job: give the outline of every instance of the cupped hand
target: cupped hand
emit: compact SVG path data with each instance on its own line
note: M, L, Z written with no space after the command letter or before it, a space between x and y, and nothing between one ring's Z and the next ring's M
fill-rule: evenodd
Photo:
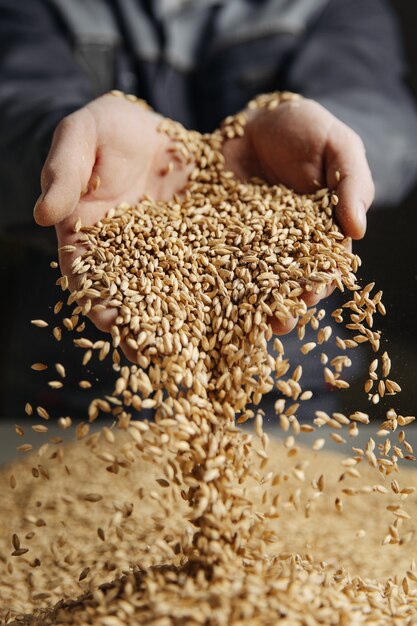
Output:
M166 134L157 131L161 117L136 103L109 94L101 97L64 119L55 131L51 148L41 175L42 193L35 206L35 219L42 226L56 226L59 247L74 243L78 249L72 254L60 254L61 272L69 277L71 290L77 287L71 272L72 259L81 252L73 227L78 219L86 226L94 224L121 202L134 203L146 193L158 200L168 200L186 184L191 167L173 160L174 168L168 177L164 175L171 160L171 141ZM356 134L317 103L309 100L283 103L273 111L262 110L252 115L243 138L227 141L224 147L226 165L243 180L258 176L272 183L280 182L301 193L313 192L319 185L334 188L339 197L336 216L346 237L361 238L367 225L365 214L373 198L373 185L362 142ZM92 313L91 317L98 327L108 332L116 314L108 310ZM333 290L331 284L319 294L305 293L305 300L310 306ZM297 321L292 319L285 325L272 320L273 330L281 334L290 331Z
M36 222L43 226L56 226L59 247L66 245L77 245L74 253L60 253L59 258L62 273L68 276L71 290L77 288L76 280L71 273L72 260L83 250L77 242L78 236L74 231L74 226L79 218L83 226L88 226L96 223L121 202L136 203L145 193L157 200L168 200L183 187L189 176L189 167L176 160L172 160L170 152L171 140L167 135L157 130L162 118L137 102L107 94L93 101L86 106L65 118L56 129L50 150L41 175L42 193L35 206L34 215ZM117 314L111 309L104 311L92 311L90 317L99 328L108 332ZM170 162L170 175L165 175Z
M272 184L281 183L299 193L313 193L320 187L327 187L335 191L339 201L334 213L346 239L346 245L350 247L350 239L361 239L366 232L366 213L374 199L374 186L363 143L358 135L317 102L305 98L282 103L273 110L261 109L250 112L244 136L229 140L223 145L226 164L242 181L257 176ZM309 307L332 293L335 285L331 283L318 293L306 292L303 297ZM295 326L297 320L291 317L285 325L271 319L273 330L278 334L285 334Z

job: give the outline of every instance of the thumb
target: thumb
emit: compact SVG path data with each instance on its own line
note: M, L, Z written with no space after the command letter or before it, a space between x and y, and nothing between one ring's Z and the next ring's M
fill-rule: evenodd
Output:
M55 130L50 150L41 173L41 185L42 193L34 206L34 219L40 226L48 226L55 225L71 215L88 185L96 158L97 134L95 120L88 108L83 108L63 119Z
M345 235L354 239L360 239L364 236L366 229L366 213L372 203L374 196L374 185L370 169L366 157L364 145L358 135L341 123L337 128L327 146L327 183L329 187L336 190L339 200L335 213L340 226Z

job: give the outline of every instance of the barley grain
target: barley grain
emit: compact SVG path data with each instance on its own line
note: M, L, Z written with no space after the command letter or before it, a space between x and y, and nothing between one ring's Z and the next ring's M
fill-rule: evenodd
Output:
M48 326L48 323L45 321L41 319L34 319L36 320L31 320L31 323L35 326L40 327L38 328L43 328Z
M380 346L380 332L372 329L375 310L383 311L380 294L371 298L372 283L359 290L355 276L361 260L343 247L343 236L332 216L338 194L326 189L301 197L281 186L269 186L257 178L243 184L225 169L221 146L227 138L243 137L249 116L246 112L227 118L218 132L202 136L164 119L160 128L168 137L172 147L164 176L184 162L194 168L183 191L167 202L156 202L146 195L134 206L120 205L94 226L73 225L83 249L72 263L80 285L69 295L68 306L77 305L62 322L66 330L84 330L79 316L112 308L116 314L110 341L78 338L73 343L84 350L83 363L88 364L95 349L99 360L109 359L116 372L114 394L93 400L87 412L90 423L106 413L127 438L118 450L113 430L91 433L89 422L79 423L75 431L94 463L89 482L103 463L109 479L128 478L137 459L154 464L156 481L136 490L140 501L152 503L156 535L141 550L136 569L127 571L129 560L123 549L131 534L135 544L134 503L118 497L105 498L91 486L34 504L45 511L44 517L31 516L36 527L46 526L60 502L86 504L89 509L107 511L107 539L103 529L106 518L92 518L101 542L96 561L68 547L64 531L48 547L55 562L64 564L79 582L86 578L95 564L89 593L70 605L65 600L39 618L45 623L96 623L109 626L143 623L153 626L206 625L272 624L281 619L289 623L383 623L412 606L409 583L401 579L401 600L392 579L385 585L331 569L323 561L274 546L283 538L270 525L289 511L312 518L318 497L325 499L328 483L323 474L311 482L308 463L295 437L322 427L332 429L330 437L341 446L346 441L339 431L346 426L350 437L358 434L358 423L369 424L369 414L357 411L348 416L316 410L313 426L298 422L299 401L312 397L301 385L302 368L291 366L285 357L283 342L275 338L276 357L269 357L266 343L271 337L268 316L283 322L298 318L298 334L302 342L309 324L319 344L330 340L330 327L319 328L325 311L308 310L302 296L304 291L318 292L333 281L352 298L332 315L339 324L346 313L354 339L335 339L339 349L353 349L366 340L377 353ZM341 492L358 500L377 491L381 499L386 491L359 483L361 462L382 479L398 469L397 459L412 457L412 448L403 437L398 446L369 440L365 448L353 448L353 456L343 460L342 481L356 479L355 488L344 482ZM285 396L274 403L280 425L286 433L287 470L275 473L268 470L268 435L263 428L263 412L255 407L274 386ZM336 389L350 385L340 375L352 362L344 355L329 361L323 354L324 379ZM367 393L378 386L373 398L400 391L398 383L387 378L388 360L381 356L384 380L378 380L377 365L371 365ZM385 544L401 544L401 525L409 523L405 508L397 503L392 510ZM273 110L281 101L296 109L299 98L286 93L261 96L247 108ZM381 429L391 432L414 418L389 412ZM124 561L122 576L98 588L95 578L115 570L117 557ZM119 358L119 345L133 350L137 363L128 366ZM169 519L174 505L182 505L182 522L174 530ZM34 477L53 480L46 463L32 467ZM155 408L154 422L141 422L133 411ZM255 438L235 425L254 418ZM338 491L332 495L336 512L342 520L343 504ZM62 469L63 448L58 448L49 459ZM323 448L325 437L313 441L313 453ZM69 287L67 275L56 281L64 291ZM309 341L300 348L305 355L317 345ZM71 418L59 418L60 428L70 427ZM66 245L60 252L76 253L77 245ZM390 498L410 495L399 488ZM50 419L45 409L37 407L39 416ZM140 104L135 97L128 96L129 106ZM54 328L54 338L61 339L60 327ZM37 598L50 596L40 588ZM256 483L257 493L252 497L251 484ZM355 537L364 538L362 525Z

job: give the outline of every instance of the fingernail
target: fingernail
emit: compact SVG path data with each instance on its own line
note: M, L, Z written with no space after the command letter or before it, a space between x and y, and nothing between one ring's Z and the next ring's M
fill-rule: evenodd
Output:
M356 222L358 229L361 233L362 238L365 234L367 226L366 211L364 203L361 201L357 204L356 211Z

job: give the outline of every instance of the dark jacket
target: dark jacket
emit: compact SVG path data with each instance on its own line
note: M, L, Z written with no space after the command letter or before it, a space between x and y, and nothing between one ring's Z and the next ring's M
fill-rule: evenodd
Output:
M286 89L299 92L320 102L359 133L365 143L376 186L378 205L397 203L408 191L417 173L417 118L415 106L404 84L404 66L396 21L386 0L271 0L0 0L0 216L2 227L28 224L32 218L32 207L39 192L39 174L55 127L63 117L112 87L135 93L146 99L159 112L200 130L212 130L223 117L242 108L251 97L265 91Z

